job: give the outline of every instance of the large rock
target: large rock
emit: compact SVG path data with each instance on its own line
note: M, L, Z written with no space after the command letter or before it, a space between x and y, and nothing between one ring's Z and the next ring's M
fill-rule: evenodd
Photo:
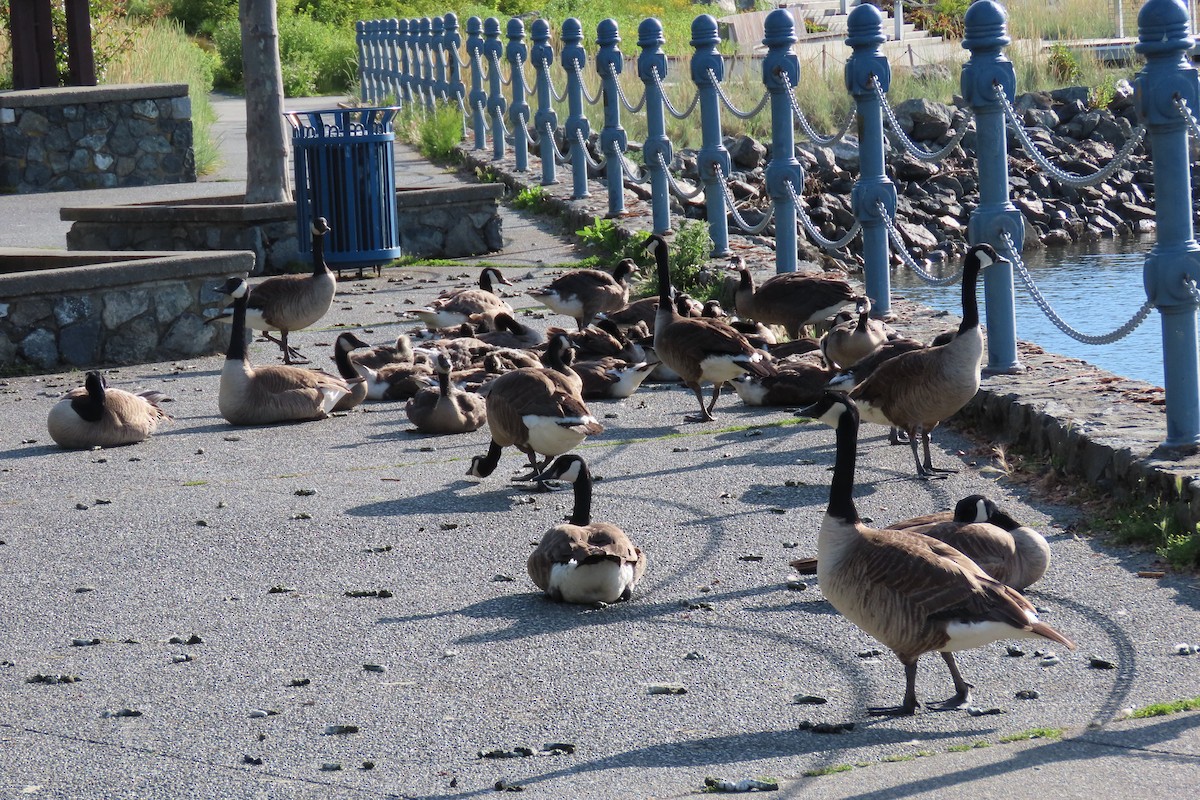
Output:
M904 101L895 107L896 117L903 131L913 139L919 141L937 141L947 134L951 126L952 118L952 109L940 103L921 98Z

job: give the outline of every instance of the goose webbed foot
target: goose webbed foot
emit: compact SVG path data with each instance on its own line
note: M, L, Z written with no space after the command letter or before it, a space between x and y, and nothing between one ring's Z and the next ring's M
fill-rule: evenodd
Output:
M712 415L706 412L703 412L699 414L688 414L684 416L684 422L712 422L716 420Z
M716 397L716 393L714 393L713 403L706 408L702 392L698 384L688 384L693 391L699 404L700 414L689 414L684 417L684 422L713 422L714 418L711 413L712 405L715 405Z
M943 701L930 703L926 702L925 707L932 711L939 712L951 711L964 709L970 705L972 698L970 685L962 691Z
M889 444L892 445L907 444L909 441L909 436L907 432L893 426L889 429Z
M915 683L918 663L914 661L910 664L905 664L906 691L901 705L884 707L870 707L866 710L870 716L911 716L916 714L919 704L916 698Z

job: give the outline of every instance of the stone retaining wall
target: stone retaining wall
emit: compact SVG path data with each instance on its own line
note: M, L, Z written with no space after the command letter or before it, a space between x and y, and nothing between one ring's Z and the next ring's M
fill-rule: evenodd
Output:
M108 364L144 363L220 352L226 343L227 329L205 324L204 309L219 305L223 297L213 290L229 276L246 276L253 265L253 254L248 252L124 254L13 249L0 249L0 368L34 368L40 370Z
M27 193L195 182L196 176L193 149L191 106L186 83L154 85L114 85L94 87L76 87L0 92L0 192Z

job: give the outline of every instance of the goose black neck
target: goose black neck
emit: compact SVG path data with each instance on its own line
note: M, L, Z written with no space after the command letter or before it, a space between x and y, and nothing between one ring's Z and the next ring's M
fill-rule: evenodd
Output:
M978 305L976 291L980 267L977 259L971 257L968 264L964 268L962 287L962 298L963 314L958 333L963 333L979 325Z
M350 359L348 350L339 345L335 349L334 359L339 373L343 378L350 379L357 379L359 376Z
M442 397L449 397L450 391L450 381L449 374L438 370L438 376L439 392Z
M580 473L574 483L574 507L569 522L574 525L583 526L589 525L591 521L591 511L593 488L593 479L589 469L586 464L580 464Z
M666 309L673 310L674 306L671 297L671 283L669 267L669 261L664 241L655 248L655 256L657 273L659 285L659 310Z
M754 292L753 278L748 268L743 267L738 270L740 277L739 283L737 291L747 291Z
M853 492L856 463L856 452L859 421L856 410L848 408L839 418L836 430L836 451L835 464L830 489L829 502L827 510L828 515L852 524L857 523L860 519L853 501Z
M573 374L568 366L564 357L564 345L559 339L555 338L549 344L542 360L545 367L552 369L566 375Z
M491 278L491 273L485 269L480 275L479 284L480 288L485 291L491 293L495 293L493 284Z
M230 342L226 355L226 360L239 360L244 361L246 357L245 335L246 331L246 317L247 297L243 296L234 299Z
M325 234L318 234L314 233L312 237L312 245L313 275L322 275L330 272L329 268L324 258L323 249Z
M94 379L89 375L85 384L86 394L72 399L71 406L76 414L88 422L98 422L102 416L105 400L105 392L103 381L98 378Z

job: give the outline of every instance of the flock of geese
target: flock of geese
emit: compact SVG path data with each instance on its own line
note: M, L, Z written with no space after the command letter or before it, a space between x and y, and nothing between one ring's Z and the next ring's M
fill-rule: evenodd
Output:
M337 281L323 259L322 241L329 224L314 221L312 274L271 277L253 286L235 277L220 288L231 302L219 318L232 324L218 395L218 411L233 426L316 420L367 401L404 401L407 418L423 433L452 434L490 428L489 450L471 460L468 475L485 478L494 472L505 447L514 447L528 458L527 481L572 483L575 503L568 521L550 528L527 561L530 578L548 597L565 602L597 604L628 600L647 567L646 556L617 525L592 520L593 478L584 460L570 451L605 428L587 406L588 399L629 396L649 377L679 381L693 391L700 409L686 421L710 421L724 385L730 384L749 405L805 406L801 413L835 428L835 465L816 558L791 562L800 572L816 572L824 595L842 615L892 649L905 667L906 689L901 705L869 709L871 714L912 715L920 705L915 688L917 659L926 652L940 652L950 672L956 694L931 708L959 708L969 703L971 685L960 674L952 653L1001 639L1036 637L1074 648L1071 640L1038 620L1033 606L1019 593L1046 573L1051 553L1042 535L1014 521L983 496L965 497L954 510L872 529L862 522L852 501L860 419L891 427L894 441L908 437L919 479L931 479L951 470L930 463L929 433L973 398L979 386L983 343L975 294L979 272L1003 260L988 244L975 245L965 256L962 289L963 316L958 329L928 344L898 336L870 316L870 303L836 275L781 274L757 286L742 262L733 318L715 303L695 304L672 290L667 240L652 234L645 243L657 270L659 296L629 303L629 282L638 265L623 260L613 272L574 270L529 293L548 308L576 320L576 329L536 330L522 324L495 287L510 284L494 266L482 270L478 287L449 291L413 314L426 327L374 348L351 331L340 334L333 348L337 374L295 365L303 358L288 342L288 333L314 324L330 309ZM107 447L145 440L168 417L158 392L131 393L107 387L100 372L88 372L84 387L72 390L48 412L49 434L63 448ZM254 366L247 357L250 330L261 331L281 347L284 365ZM804 327L833 319L822 339L801 338ZM785 329L791 340L780 343L774 327Z

